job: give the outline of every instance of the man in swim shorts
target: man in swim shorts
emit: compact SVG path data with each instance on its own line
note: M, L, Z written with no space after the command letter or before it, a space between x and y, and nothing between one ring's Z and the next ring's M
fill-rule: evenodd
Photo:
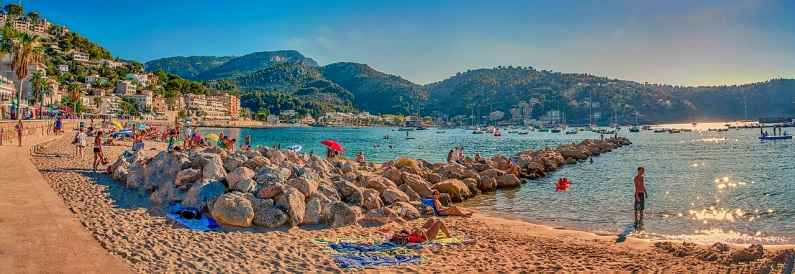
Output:
M645 204L646 192L645 185L644 180L645 182L645 169L642 167L638 167L636 176L634 178L634 186L635 190L634 201L634 224L635 228L641 227L643 223Z

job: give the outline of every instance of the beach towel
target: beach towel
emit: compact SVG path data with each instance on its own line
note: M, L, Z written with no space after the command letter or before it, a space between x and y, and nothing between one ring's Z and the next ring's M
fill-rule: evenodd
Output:
M179 213L182 211L189 210L192 208L184 207L176 203L170 205L168 213L167 212L166 217L185 226L185 227L195 231L205 232L208 231L213 231L218 230L219 226L216 221L211 218L205 214L201 214L201 219L188 219L184 217Z
M404 264L420 264L422 256L416 255L406 255L384 256L372 256L362 255L341 254L337 255L332 255L332 257L341 268L369 268L389 266Z

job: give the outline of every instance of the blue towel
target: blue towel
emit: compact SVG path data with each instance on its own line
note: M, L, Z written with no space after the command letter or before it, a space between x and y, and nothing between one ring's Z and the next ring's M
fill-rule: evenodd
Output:
M340 242L338 243L329 243L329 247L333 249L338 252L345 253L372 252L386 252L394 250L400 248L409 248L416 249L420 247L417 245L400 245L390 242L368 244L364 244L344 242Z
M422 205L427 206L429 206L433 208L434 214L435 215L439 216L438 211L438 209L437 209L433 199L423 199L422 201Z
M219 226L216 221L209 217L205 214L202 214L200 219L186 219L179 214L178 211L192 209L188 207L184 207L179 204L174 203L169 206L169 213L166 214L166 217L175 221L192 230L204 232L217 230Z
M364 268L373 267L390 266L404 264L419 264L421 261L421 256L415 255L399 255L387 257L383 256L377 256L355 255L346 254L344 255L331 255L341 268Z

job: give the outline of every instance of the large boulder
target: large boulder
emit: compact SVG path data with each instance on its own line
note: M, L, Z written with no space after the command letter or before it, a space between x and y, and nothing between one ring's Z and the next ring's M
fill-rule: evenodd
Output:
M208 203L214 200L225 192L226 189L224 184L215 180L202 180L193 184L187 193L183 202L184 205L201 209L208 205Z
M411 220L419 218L421 216L419 211L416 207L411 204L407 202L397 202L389 208L398 214L401 217L408 220Z
M377 190L371 189L364 189L362 192L362 201L361 206L366 210L370 210L379 208L383 206L383 203Z
M390 167L390 168L385 169L382 175L393 182L398 185L402 184L402 173L399 169Z
M242 192L246 193L250 193L255 191L257 187L257 182L250 178L246 178L237 182L232 189Z
M489 177L493 178L497 178L505 174L505 172L501 170L495 168L492 168L488 169L479 173L479 174L481 177L482 178L489 178Z
M329 207L332 201L323 195L324 194L316 193L311 197L309 198L306 204L306 207L304 219L304 224L319 224L324 222L328 218L330 208Z
M292 179L287 182L287 185L291 186L299 190L304 196L308 197L315 193L319 186L319 182L315 180L310 179L306 177L302 176L297 178Z
M403 172L401 178L404 184L408 185L412 189L418 194L422 197L426 198L430 198L432 195L431 185L420 176L415 174L412 174L407 172Z
M472 196L468 186L459 179L447 179L433 186L433 188L437 190L442 193L446 193L450 195L452 201L457 202L461 202Z
M272 163L277 164L277 165L281 163L286 159L286 155L280 150L273 149L269 149L265 154L267 158L269 158Z
M358 220L358 214L354 208L342 202L334 202L330 204L329 215L330 213L329 225L333 227L341 227L356 224Z
M179 201L183 200L186 195L186 192L177 188L174 181L166 181L159 186L155 191L150 194L150 199L156 204L162 205L174 201Z
M409 199L409 201L419 201L423 198L407 184L402 184L404 185L398 186L399 190L405 193Z
M497 186L497 182L496 178L492 177L482 177L478 184L478 188L483 192L487 192L496 190Z
M271 164L270 160L262 156L257 155L257 156L252 157L242 164L242 166L250 168L252 170L257 170L262 167L265 166L271 165Z
M255 180L259 183L267 184L277 182L285 182L291 175L292 171L286 168L265 166L260 168L255 176Z
M765 254L765 250L763 246L759 244L753 244L746 248L736 251L731 254L731 259L733 263L745 263L755 261L762 258Z
M147 190L153 190L165 182L173 182L175 179L178 172L187 167L190 166L190 160L184 153L173 153L165 151L161 151L146 164L144 170L145 173L144 178L144 184L142 187Z
M390 222L403 222L403 219L392 209L385 207L369 210L364 214L362 221L366 223L374 225L379 226L386 224Z
M406 202L410 201L410 199L408 195L404 192L395 187L396 188L389 188L384 190L381 194L381 196L383 200L386 204L390 205L396 202L401 201Z
M389 179L379 175L375 175L377 176L366 177L365 184L366 188L375 189L379 194L383 193L387 189L398 187Z
M223 168L223 163L220 155L216 154L210 154L212 155L206 158L207 162L202 168L203 173L202 174L202 179L215 180L221 180L225 179L226 175L226 171L224 167Z
M222 195L216 199L210 212L213 218L220 223L228 225L243 227L250 227L255 216L254 209L250 199L254 197L249 194L245 194L238 192L230 192Z
M114 180L122 182L126 182L129 172L128 167L129 169L129 165L126 161L122 161L112 169L112 173L111 176Z
M318 193L322 194L329 199L333 201L341 201L342 197L335 187L330 183L326 182L322 182L318 187Z
M284 183L278 183L278 182L262 186L257 192L257 197L265 199L271 199L276 197L282 194L283 191L286 186Z
M334 183L337 190L340 194L345 202L355 205L359 205L363 202L362 189L357 186L351 182L343 180L334 182Z
M278 227L286 224L289 218L285 212L278 208L273 206L264 207L256 211L253 221L255 225L267 227L272 228Z
M477 180L473 178L465 178L467 179L463 179L462 181L468 188L472 196L480 194L481 191L480 190L478 186L478 180Z
M290 218L289 219L291 225L296 226L301 224L305 215L305 198L303 194L298 190L292 187L287 186L282 194L275 199L275 204L280 207L286 210Z
M230 155L226 158L223 161L223 165L226 170L231 172L235 170L248 160L246 156L241 153L236 153L231 155Z
M126 180L125 184L129 188L138 188L144 184L145 168L142 164L135 163L130 166Z
M175 185L178 186L189 185L198 180L201 178L201 171L197 169L190 168L186 169L185 169L178 172L175 178Z
M231 188L235 188L236 184L242 180L251 179L255 176L255 172L247 167L238 167L229 173L225 176L227 185Z
M520 186L521 182L519 178L515 175L511 174L506 174L497 178L497 185L499 188L516 187Z

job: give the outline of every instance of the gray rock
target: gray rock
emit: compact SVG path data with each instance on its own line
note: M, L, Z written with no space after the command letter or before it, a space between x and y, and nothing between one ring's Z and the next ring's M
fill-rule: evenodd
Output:
M408 195L404 192L395 187L396 188L391 188L384 190L381 196L386 204L390 205L398 201L408 202L410 199Z
M497 185L499 188L510 187L516 187L520 186L521 182L518 177L512 174L506 174L497 178Z
M234 189L237 183L243 180L250 179L254 177L255 173L254 171L246 167L238 167L233 171L229 173L225 176L226 182L229 187Z
M359 205L363 202L362 189L357 186L349 181L342 180L334 182L335 186L337 190L341 195L344 201L350 204Z
M206 164L202 168L203 171L202 176L203 179L216 180L224 180L227 174L225 169L224 169L222 161L220 156L216 154L211 154L213 155L206 158Z
M286 209L287 213L290 218L290 224L294 226L299 225L303 223L303 219L305 215L305 198L303 194L298 190L292 187L286 186L284 192L279 196L275 200L275 204L279 207Z
M330 213L331 217L328 223L333 227L341 227L356 224L358 220L356 211L353 208L342 202L333 202L330 206Z
M323 207L324 203L321 199L326 199L326 205L331 202L326 198L318 195L310 198L306 204L305 214L303 224L318 224L322 222L324 218L323 213Z
M287 185L294 187L300 191L304 196L308 197L317 191L319 184L317 181L309 179L305 177L300 177L289 180L287 183Z
M214 200L225 192L226 189L223 183L215 180L202 180L193 184L187 193L183 202L184 205L201 209L209 205L207 204Z
M184 169L178 172L175 178L175 185L179 187L180 186L192 184L194 181L199 180L201 176L201 172L199 170L191 168L187 168L189 169Z
M247 167L253 170L259 170L260 167L272 165L271 164L270 160L262 156L257 156L253 157L249 157L249 159L241 165Z
M232 189L237 190L241 192L248 193L254 192L257 186L257 183L252 179L250 178L246 178L248 179L244 179L237 182Z
M410 202L411 201L419 201L423 198L418 194L407 184L402 184L404 185L400 185L398 188L408 196Z
M432 195L431 184L424 180L421 176L404 172L402 174L402 179L403 183L407 185L422 197L426 198L430 198Z
M231 192L222 195L216 199L210 212L213 218L220 223L228 225L243 227L250 227L255 215L253 206L251 202L252 195L238 192Z
M362 192L362 202L361 204L364 209L369 210L380 208L384 205L377 190L371 189L364 189Z
M242 165L248 160L246 156L241 153L236 153L231 155L223 160L223 165L225 169L229 172L233 171Z
M279 227L287 223L289 218L287 214L283 211L276 207L271 206L269 207L265 207L256 211L255 216L253 219L253 223L256 225L271 228Z
M274 198L282 194L286 185L282 183L271 183L273 184L265 185L257 191L257 197L265 199L269 199Z
M397 215L405 219L410 220L416 219L420 217L419 210L414 206L407 202L397 202L389 208L398 214Z

